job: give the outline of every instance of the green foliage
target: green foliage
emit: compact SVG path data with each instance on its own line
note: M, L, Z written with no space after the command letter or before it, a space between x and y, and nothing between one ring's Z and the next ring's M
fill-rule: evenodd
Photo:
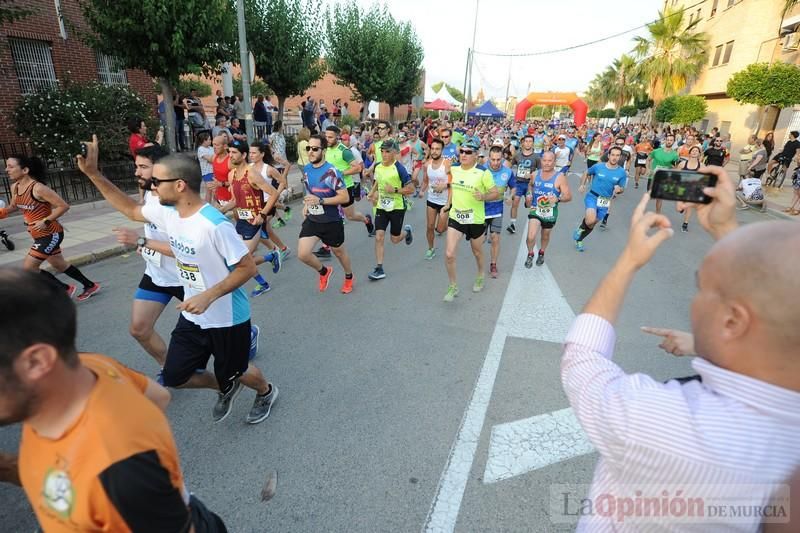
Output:
M384 74L386 83L383 91L379 94L379 98L393 107L409 103L419 91L422 78L422 64L424 57L424 49L411 24L407 22L403 23L397 22L391 34L387 36L392 45L393 53L384 63Z
M451 121L460 121L464 119L464 115L462 112L458 111L452 111L449 116Z
M352 128L360 123L359 118L351 114L345 115L341 117L340 122L340 126L350 126L352 130Z
M20 20L29 16L35 12L33 9L21 7L13 4L19 4L18 0L0 0L0 24L3 24Z
M745 104L753 104L761 106L776 106L780 108L790 107L800 103L800 69L797 65L777 62L771 65L764 63L750 64L744 69L736 73L728 80L727 89L727 94L736 101Z
M616 111L615 109L611 108L607 109L603 109L599 111L599 118L614 118L617 116Z
M91 47L118 59L128 68L142 69L154 77L164 78L173 83L183 74L198 66L206 74L218 71L222 61L234 59L236 22L234 5L231 0L172 0L168 2L121 0L79 0L83 15L91 31L83 36Z
M446 88L451 97L460 103L462 103L465 101L465 97L462 91L457 88L453 87L449 85L446 85Z
M266 98L273 94L270 88L263 80L258 77L256 77L250 85L250 93L253 98L260 94L264 95ZM238 95L243 94L241 76L233 78L233 93L238 96Z
M703 97L691 95L674 95L663 100L656 109L655 116L656 120L663 123L690 124L700 120L707 114L707 105Z
M587 118L600 118L600 110L597 110L596 109L589 111L587 114Z
M248 45L255 58L256 72L279 98L279 119L282 119L283 103L287 97L304 94L307 89L323 77L326 67L320 60L323 39L321 38L318 23L321 8L318 0L245 0Z
M110 86L95 82L85 84L68 84L64 87L48 88L23 97L14 114L15 130L20 136L29 140L35 152L47 160L64 162L69 161L79 152L79 140L89 140L94 132L101 141L101 157L105 161L130 159L126 121L131 117L138 116L147 121L151 137L156 134L157 122L152 116L151 107L137 94L126 86Z
M211 95L212 89L211 85L196 78L181 77L178 82L173 85L180 95L189 95L192 89L197 90L199 98L206 97ZM158 80L154 80L154 91L159 94L161 93L161 86Z
M638 108L634 105L626 105L619 108L619 113L620 117L632 117L638 114Z
M645 94L636 99L635 97L634 104L638 110L645 110L654 107L654 101Z

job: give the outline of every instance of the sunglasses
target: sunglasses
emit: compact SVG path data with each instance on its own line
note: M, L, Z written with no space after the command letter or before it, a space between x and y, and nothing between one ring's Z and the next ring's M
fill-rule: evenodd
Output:
M466 150L463 149L459 150L459 153L463 155L473 155L475 152L472 150Z
M305 149L308 152L312 152L310 151L317 152L322 150L322 148L321 147L311 146L306 146Z
M178 178L170 179L163 179L155 177L151 177L150 182L154 187L158 187L161 183L172 182L180 181L182 180Z
M376 129L381 130L386 130L387 128L383 126L380 126Z

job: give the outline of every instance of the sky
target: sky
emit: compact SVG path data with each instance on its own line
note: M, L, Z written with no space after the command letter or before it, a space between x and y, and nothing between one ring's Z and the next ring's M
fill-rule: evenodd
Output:
M478 0L478 19L475 48L478 52L501 53L520 53L552 50L588 42L640 26L655 19L664 0L571 0L567 2L548 0ZM487 97L505 98L509 68L511 72L510 95L521 97L530 92L548 91L583 92L594 76L622 54L631 50L633 37L646 31L642 29L613 39L567 52L529 57L514 57L509 66L509 58L475 54L472 89L474 98L481 86ZM433 93L429 86L441 80L463 91L467 53L472 40L476 0L386 0L386 4L395 19L412 22L425 50L426 87L427 99ZM368 9L374 0L349 0ZM326 0L327 5L336 0Z

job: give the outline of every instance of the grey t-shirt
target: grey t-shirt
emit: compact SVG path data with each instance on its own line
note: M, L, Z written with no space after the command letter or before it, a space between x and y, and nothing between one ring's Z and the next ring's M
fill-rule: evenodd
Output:
M756 160L760 155L761 159L753 167L754 170L759 171L765 170L767 166L768 162L768 157L766 149L763 146L758 149L752 154L752 160Z
M526 182L530 180L533 173L537 170L541 168L541 164L539 156L534 152L528 155L523 154L521 149L514 154L513 162L516 167L516 171L515 173L517 182Z

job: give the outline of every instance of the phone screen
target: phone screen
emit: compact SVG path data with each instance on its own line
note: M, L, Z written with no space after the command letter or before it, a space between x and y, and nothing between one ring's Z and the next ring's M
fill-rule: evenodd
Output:
M703 193L703 188L716 186L717 178L714 174L704 174L699 172L682 170L659 169L655 172L651 192L651 198L658 199L708 204L712 199Z

